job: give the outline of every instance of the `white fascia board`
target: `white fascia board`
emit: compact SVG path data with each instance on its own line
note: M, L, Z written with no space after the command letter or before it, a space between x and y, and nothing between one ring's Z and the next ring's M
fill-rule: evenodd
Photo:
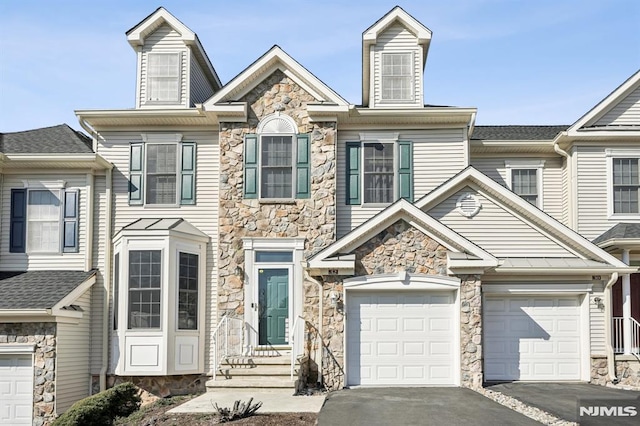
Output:
M496 268L491 272L496 274L519 275L530 275L534 276L545 275L606 275L614 273L627 274L638 272L638 267L629 267L625 265L624 267L608 267L604 266L599 268L598 267L578 268L548 268L523 267L519 268L509 267L500 267Z
M65 317L65 313L72 314L74 311L67 311L63 309L64 307L72 304L80 297L90 288L95 284L96 280L96 273L79 285L56 304L52 309L53 314L57 316L60 315Z
M4 343L0 345L0 354L31 354L35 352L35 344L31 343L32 344L26 343Z
M631 248L631 249L640 247L640 239L609 239L597 244L601 248L603 249L611 247L622 248Z
M423 209L427 209L431 207L444 197L452 194L460 187L471 181L488 193L492 195L493 201L497 202L496 198L506 200L508 204L515 209L514 213L522 220L540 231L548 232L554 240L565 246L572 247L579 247L584 251L596 258L611 265L616 268L623 268L628 266L608 253L599 248L574 231L560 223L501 185L472 167L469 167L415 203L416 207ZM534 222L520 213L524 211L535 218ZM570 251L575 251L571 248Z
M76 164L78 168L86 168L88 165L95 169L111 169L115 166L98 154L84 154L66 153L62 154L56 153L48 154L5 154L5 163L8 167L10 161L14 167L18 162L20 167L28 167L30 163L40 163L44 162L53 164L58 163L62 163L67 168Z
M568 130L568 134L577 134L576 130L580 129L596 121L609 111L613 105L640 85L640 71L638 71L630 77L588 112L575 122Z
M372 44L376 43L378 36L390 25L395 21L398 20L412 32L418 39L418 44L428 44L430 41L433 33L426 27L398 6L397 6L366 30L363 34L363 41L367 44Z
M455 290L460 288L461 282L459 278L439 275L430 275L409 273L405 271L392 274L381 274L357 276L343 280L343 286L345 290L371 290L375 289L380 290Z
M314 269L336 269L340 270L349 269L353 270L355 267L355 260L312 260L307 263L307 267Z
M163 21L170 26L181 35L181 38L185 43L190 44L194 42L196 38L195 35L196 34L161 6L158 10L138 24L127 33L127 40L133 48L143 45L149 29L153 28L154 29L162 24L158 21Z

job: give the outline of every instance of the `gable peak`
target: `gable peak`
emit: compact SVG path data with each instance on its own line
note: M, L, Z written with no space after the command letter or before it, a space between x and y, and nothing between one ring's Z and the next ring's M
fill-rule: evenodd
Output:
M126 32L127 39L131 46L134 47L143 45L146 37L153 33L156 29L163 25L168 25L174 30L179 33L183 41L187 44L191 44L195 43L197 38L195 33L163 7L160 7L152 13Z

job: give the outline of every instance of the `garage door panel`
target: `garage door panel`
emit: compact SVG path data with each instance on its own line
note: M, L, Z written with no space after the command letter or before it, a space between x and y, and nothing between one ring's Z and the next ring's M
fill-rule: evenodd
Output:
M428 292L404 292L397 294L390 294L383 292L356 292L347 296L347 351L348 385L409 385L432 384L453 384L453 372L452 363L454 356L453 341L453 294Z
M580 305L578 296L554 297L519 297L495 296L485 298L485 305L495 307L492 311L484 310L485 344L485 379L490 380L580 380ZM506 306L506 311L502 311L496 307Z
M31 424L33 392L33 378L32 355L11 355L5 354L0 356L0 424L25 425Z

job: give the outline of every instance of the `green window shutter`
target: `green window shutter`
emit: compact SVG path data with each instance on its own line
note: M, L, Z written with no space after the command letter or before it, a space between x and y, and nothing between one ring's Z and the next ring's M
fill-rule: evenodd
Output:
M398 141L398 166L399 198L403 198L413 203L413 162L412 141Z
M78 240L79 198L79 192L76 190L68 190L64 192L64 213L63 217L64 221L63 226L63 252L78 252L79 248Z
M26 189L12 189L11 192L10 228L10 252L15 253L25 253L26 249L26 223L27 201L27 193Z
M181 149L182 149L180 198L180 204L195 204L195 179L196 145L195 143L190 142L188 143L183 143Z
M246 134L244 144L244 198L251 198L253 199L258 198L258 139L256 134Z
M143 205L143 192L144 170L144 145L141 143L132 143L130 149L130 163L129 186L129 205Z
M296 171L296 199L310 198L310 139L309 134L297 134Z
M361 184L360 167L361 157L360 152L361 146L361 142L346 142L346 205L361 205L361 198L360 194L361 190Z

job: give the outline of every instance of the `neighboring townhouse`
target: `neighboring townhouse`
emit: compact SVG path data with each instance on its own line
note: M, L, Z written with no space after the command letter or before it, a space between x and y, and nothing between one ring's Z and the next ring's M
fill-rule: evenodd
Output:
M0 218L1 222L0 259L0 424L42 424L68 408L76 401L90 394L90 326L94 308L91 293L103 269L95 238L105 233L96 230L101 224L99 206L94 204L95 177L110 169L111 165L93 152L90 138L64 125L29 131L0 134Z
M75 111L82 126L91 136L88 152L103 169L84 174L93 233L83 234L82 208L78 221L80 254L90 246L82 271L96 270L90 302L90 345L85 360L95 391L127 379L160 396L219 387L300 387L314 383L335 390L345 386L450 385L476 388L488 381L579 381L640 387L638 274L640 229L638 166L640 135L638 73L573 126L475 126L476 108L425 105L423 74L432 32L398 6L363 32L362 105L350 104L276 45L223 86L195 33L161 7L126 33L137 56L136 100L134 109ZM3 215L1 262L4 266L9 230ZM43 259L42 268L62 267L60 259ZM20 271L33 269L10 261Z

